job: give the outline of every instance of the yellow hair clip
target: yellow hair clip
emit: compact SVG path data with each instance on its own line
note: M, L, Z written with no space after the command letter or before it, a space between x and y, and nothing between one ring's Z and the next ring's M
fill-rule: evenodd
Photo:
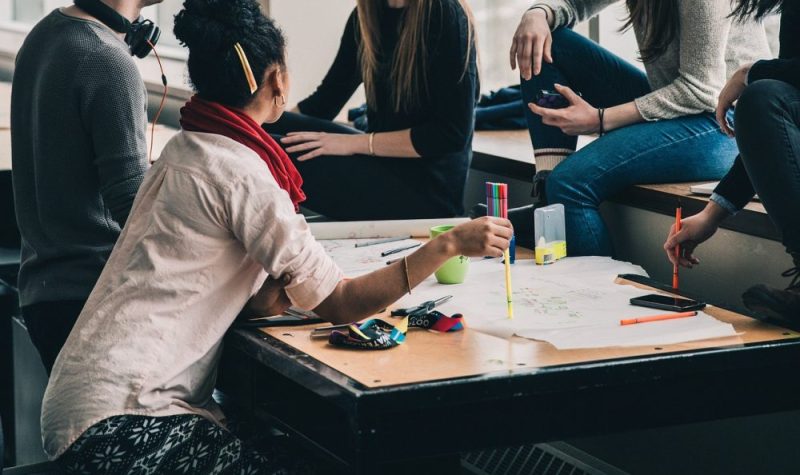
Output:
M251 67L244 51L241 45L237 41L234 45L234 48L237 54L242 65L242 67L250 89L250 93L253 94L259 88L256 81Z

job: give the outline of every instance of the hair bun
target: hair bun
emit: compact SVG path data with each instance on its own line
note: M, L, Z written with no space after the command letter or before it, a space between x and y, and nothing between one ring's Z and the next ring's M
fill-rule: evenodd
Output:
M256 26L257 20L262 14L259 4L254 0L185 0L182 10L175 16L174 31L176 38L184 45L194 50L217 51L227 48L244 37Z

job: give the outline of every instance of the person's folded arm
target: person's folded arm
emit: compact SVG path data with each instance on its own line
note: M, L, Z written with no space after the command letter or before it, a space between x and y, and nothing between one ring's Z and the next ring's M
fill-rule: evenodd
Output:
M755 191L740 156L736 158L733 166L716 187L712 195L711 199L723 208L730 214L734 214L743 208L755 195Z
M313 237L302 215L297 214L286 192L279 187L262 163L255 163L258 157L242 157L242 160L252 160L254 164L242 164L248 168L236 183L230 184L225 192L225 220L231 231L253 260L262 265L269 277L285 284L285 291L292 305L309 310L315 307L332 293L343 277L342 272Z

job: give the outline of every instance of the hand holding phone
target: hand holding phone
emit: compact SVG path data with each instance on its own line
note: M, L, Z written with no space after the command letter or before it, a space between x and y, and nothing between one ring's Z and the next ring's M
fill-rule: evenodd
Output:
M569 101L560 93L550 90L540 90L536 97L536 104L541 107L551 109L562 109L570 106ZM578 96L582 96L579 92L575 92Z

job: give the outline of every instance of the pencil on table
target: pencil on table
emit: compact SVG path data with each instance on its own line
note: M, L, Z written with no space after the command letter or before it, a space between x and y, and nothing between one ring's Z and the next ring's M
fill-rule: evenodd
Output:
M624 319L620 320L620 325L629 325L633 324L644 323L667 320L691 317L697 316L698 312L696 311L690 311L688 312L676 313L664 314L652 316Z

